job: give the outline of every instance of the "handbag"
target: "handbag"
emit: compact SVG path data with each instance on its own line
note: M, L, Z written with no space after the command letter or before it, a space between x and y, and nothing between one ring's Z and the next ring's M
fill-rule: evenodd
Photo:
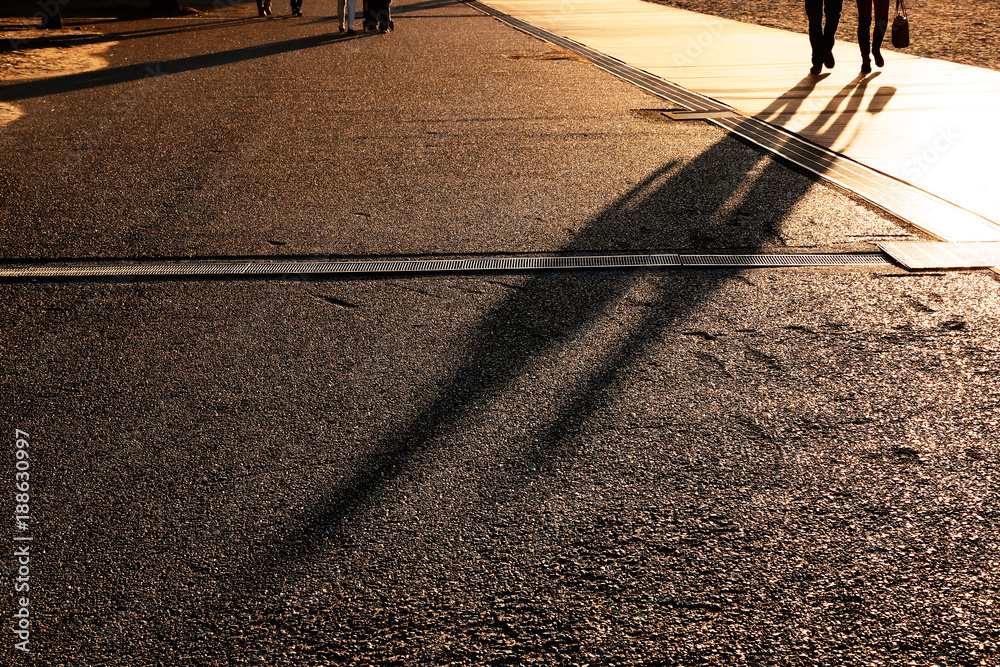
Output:
M894 47L899 48L904 48L910 45L909 26L905 5L902 0L896 0L896 14L892 25L891 34L891 42Z

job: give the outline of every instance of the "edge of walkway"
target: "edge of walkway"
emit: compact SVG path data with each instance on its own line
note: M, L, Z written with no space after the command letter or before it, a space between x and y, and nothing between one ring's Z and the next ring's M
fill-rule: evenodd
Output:
M1000 225L926 190L813 141L780 125L751 116L717 100L669 81L568 37L557 34L493 7L489 0L462 0L467 4L532 37L568 50L586 59L599 68L677 106L690 111L714 111L722 109L732 112L732 117L702 119L746 140L883 209L937 239L950 242L977 242L1000 241ZM672 9L650 4L663 10Z

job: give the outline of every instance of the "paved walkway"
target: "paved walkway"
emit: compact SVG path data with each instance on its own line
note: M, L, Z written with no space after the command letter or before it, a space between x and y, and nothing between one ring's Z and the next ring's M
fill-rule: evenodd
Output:
M484 0L498 10L575 41L752 116L783 127L857 161L920 188L984 218L978 230L965 225L950 233L935 225L938 235L949 241L1000 240L1000 199L997 195L995 169L990 158L1000 152L1000 72L883 50L886 66L867 76L860 75L860 55L856 44L838 41L833 51L838 65L818 76L808 74L810 49L807 36L662 6L640 0L617 0L613 3L590 0Z

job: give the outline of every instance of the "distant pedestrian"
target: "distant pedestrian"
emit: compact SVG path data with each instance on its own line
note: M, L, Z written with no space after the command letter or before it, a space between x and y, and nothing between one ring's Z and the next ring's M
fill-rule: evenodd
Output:
M256 0L257 8L258 6L259 17L263 17L266 15L271 15L271 0Z
M809 28L809 37L812 50L812 65L810 72L814 74L820 73L824 65L828 68L833 68L835 64L832 50L842 10L843 0L805 0L805 6ZM824 25L824 14L826 20Z
M355 33L353 26L355 19L356 0L338 0L338 10L339 32L354 35ZM346 6L346 28L345 25L345 4Z
M862 64L861 71L866 74L872 71L869 53L873 56L876 66L881 68L884 64L884 59L880 50L881 45L888 26L889 0L857 0L858 14L858 41L862 57ZM872 25L873 11L873 4L875 23L874 32L869 43L869 31Z
M365 30L373 31L377 30L383 34L394 28L390 15L390 8L391 0L365 0L364 11L364 24Z
M297 16L301 17L303 15L301 9L302 4L302 0L290 0L291 12L293 16Z

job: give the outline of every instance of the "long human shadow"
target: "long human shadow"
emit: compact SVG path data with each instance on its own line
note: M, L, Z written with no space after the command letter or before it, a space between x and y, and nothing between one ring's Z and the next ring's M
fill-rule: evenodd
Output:
M248 569L252 572L284 572L289 563L311 558L346 528L348 519L372 505L379 492L402 474L415 457L432 446L437 451L452 446L445 444L460 421L501 393L541 354L570 340L590 326L642 277L641 273L629 272L597 278L539 277L531 279L483 318L471 342L466 360L434 401L414 418L406 429L373 444L369 459L359 462L354 475L301 515L281 540L260 550L264 555ZM759 249L777 240L782 221L814 183L810 178L790 177L787 165L776 159L759 168L765 156L728 135L682 168L670 163L661 167L594 218L564 250L569 252L608 248L625 251L691 248ZM604 361L567 390L567 399L554 422L536 425L534 442L545 447L523 455L550 459L555 451L571 457L570 434L600 407L605 389L644 353L666 328L705 302L715 290L733 278L739 271L707 271L694 289L688 280L683 296L672 291L669 279L630 333Z
M784 126L807 102L819 83L831 75L828 71L818 75L809 74L791 88L773 101L755 117L779 126Z
M402 478L424 452L458 453L463 446L459 429L515 383L539 357L574 340L599 321L641 281L648 280L648 272L627 271L596 275L535 276L516 289L482 319L471 338L464 360L441 391L400 431L385 435L357 460L347 478L312 505L288 518L283 534L261 539L252 554L221 579L233 598L221 608L209 602L202 618L225 617L244 600L250 604L278 585L298 579L331 545L348 543L352 536L351 521L383 501L383 492ZM813 185L814 180L790 172L787 165L728 135L686 164L666 163L595 216L563 250L578 253L602 248L617 251L735 249L753 251L775 243L785 218ZM523 474L541 476L579 455L580 429L604 407L616 384L662 340L664 332L708 301L713 293L740 274L739 270L704 271L696 282L667 272L644 286L644 305L626 333L608 344L591 366L576 373L561 404L539 419L523 442L489 454L506 457L505 467L520 469Z
M801 131L802 136L815 142L828 147L832 147L837 139L841 138L845 128L839 126L843 120L844 124L859 111L869 84L882 73L876 72L868 75L860 74L832 97L828 103L812 122ZM845 108L840 109L843 103Z
M11 84L0 87L0 101L13 102L56 94L84 90L147 79L153 76L174 74L243 62L321 46L335 42L366 37L361 34L354 36L345 36L337 34L322 34L288 40L169 60L103 69L94 71Z
M845 85L823 105L822 109L817 109L815 118L797 133L802 137L826 147L831 148L842 137L845 126L861 109L862 102L869 86L881 73L877 71L869 74L861 73ZM817 84L829 74L809 75L755 116L757 119L784 126L807 105L809 95L814 92ZM882 112L895 92L895 88L881 88L871 102L868 111L872 115Z

